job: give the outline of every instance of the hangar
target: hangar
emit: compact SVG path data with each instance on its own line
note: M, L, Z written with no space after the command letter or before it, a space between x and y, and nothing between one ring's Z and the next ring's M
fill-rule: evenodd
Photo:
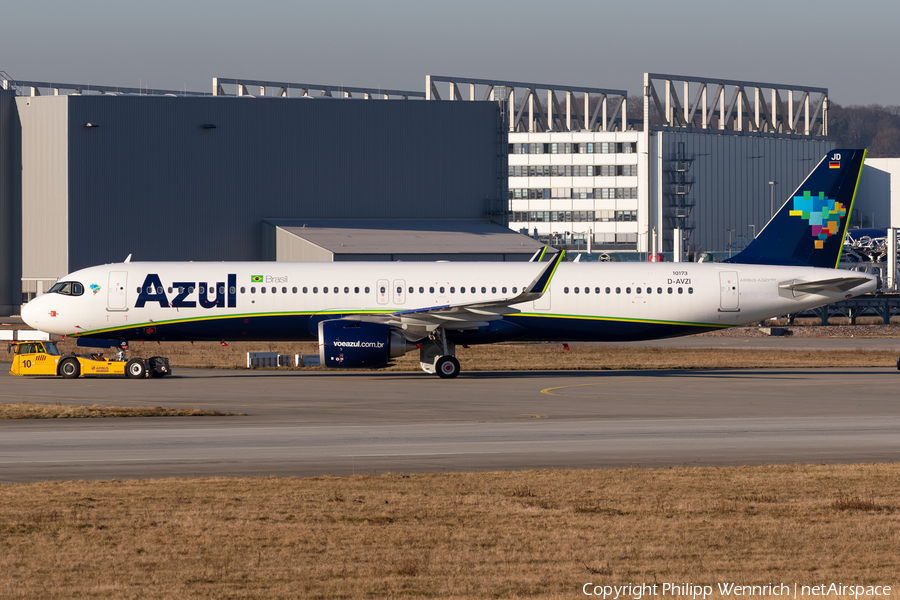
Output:
M268 219L417 219L420 232L432 229L447 237L446 219L464 231L481 231L506 200L506 134L497 102L427 103L418 91L341 89L340 94L293 97L175 93L104 88L77 88L55 96L62 84L15 81L19 94L4 92L4 146L21 169L3 169L4 209L13 217L5 221L11 232L0 262L18 272L3 278L3 304L7 309L44 291L62 274L90 265L124 260L130 253L134 260L262 260L268 257L265 239ZM381 247L382 254L430 255L428 235L389 237ZM498 225L491 238L512 237L500 253L484 246L479 253L508 260L527 260L535 250L522 250L522 236ZM406 240L403 248L391 248L391 239ZM357 92L359 97L336 99Z

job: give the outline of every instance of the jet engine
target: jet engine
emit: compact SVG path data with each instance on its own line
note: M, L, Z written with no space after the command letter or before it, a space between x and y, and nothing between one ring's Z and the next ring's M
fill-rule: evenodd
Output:
M320 365L333 368L381 368L389 365L391 359L418 348L417 344L409 342L402 334L385 324L346 319L334 319L319 322L318 330Z

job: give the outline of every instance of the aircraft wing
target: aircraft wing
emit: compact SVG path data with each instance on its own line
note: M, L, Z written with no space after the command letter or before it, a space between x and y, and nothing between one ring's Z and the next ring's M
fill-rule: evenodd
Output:
M822 292L845 292L869 281L869 278L850 276L848 277L840 277L814 281L801 281L795 280L779 284L779 288L783 290L788 290L792 292L796 295L801 294L814 294Z
M489 321L501 319L504 315L520 312L510 307L515 304L536 300L546 292L559 264L564 257L566 251L560 251L549 261L531 283L515 296L464 303L444 305L399 311L388 315L358 315L350 318L373 322L379 322L393 326L408 333L410 337L422 337L440 327L449 330L458 330L475 329L488 326Z

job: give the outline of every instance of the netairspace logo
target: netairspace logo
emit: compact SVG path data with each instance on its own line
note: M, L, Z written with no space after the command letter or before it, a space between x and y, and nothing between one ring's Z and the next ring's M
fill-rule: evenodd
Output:
M385 344L382 342L366 342L358 341L348 342L344 342L337 340L333 342L334 347L353 348L383 348Z
M741 585L733 583L717 583L716 590L722 597L767 596L794 598L817 598L834 597L873 598L891 595L892 586L879 586L847 585L836 583L813 585L802 585L795 583L791 586L783 583L762 585ZM591 582L583 585L582 589L583 595L600 597L613 600L630 598L636 600L646 597L670 596L689 597L696 599L705 599L713 595L714 587L710 585L699 585L692 583L637 584L617 585L595 585Z

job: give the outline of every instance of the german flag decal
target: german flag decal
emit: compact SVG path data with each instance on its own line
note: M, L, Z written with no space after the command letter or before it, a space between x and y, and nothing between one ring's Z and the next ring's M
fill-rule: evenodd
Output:
M829 164L829 168L832 169L836 169L840 168L840 161L830 161Z
M251 283L262 283L263 281L263 276L259 275L252 275L251 278Z

